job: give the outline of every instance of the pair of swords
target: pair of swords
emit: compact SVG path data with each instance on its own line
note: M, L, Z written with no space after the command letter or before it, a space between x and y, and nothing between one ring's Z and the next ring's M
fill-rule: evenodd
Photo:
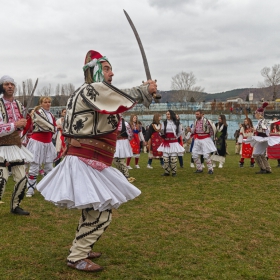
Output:
M123 10L128 21L133 31L139 46L141 53L145 70L146 74L147 81L148 80L152 80L151 75L147 59L142 43L137 31L131 19L125 10ZM159 99L161 99L161 95L157 93L153 93L153 97L156 103L159 103ZM155 81L156 83L156 80Z

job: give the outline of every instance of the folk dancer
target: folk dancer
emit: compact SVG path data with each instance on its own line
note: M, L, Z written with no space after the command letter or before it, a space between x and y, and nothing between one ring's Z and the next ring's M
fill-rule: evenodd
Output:
M130 118L130 122L129 123L133 132L133 136L131 140L130 141L131 149L132 147L133 156L135 160L135 168L139 169L140 168L139 164L139 160L140 156L141 146L140 142L143 141L145 146L145 140L142 131L142 126L139 121L137 115L132 114ZM130 165L131 157L128 157L127 159L127 163L128 169L133 169Z
M129 124L121 117L121 119L118 126L117 133L116 150L114 154L114 158L113 162L119 171L126 177L129 182L134 182L135 178L129 176L129 173L128 168L126 164L126 158L130 157L134 156L133 155L129 140L131 140L133 136L133 133L131 128Z
M181 126L182 132L178 139L178 143L183 147L184 147L183 139L185 139L185 131L182 125ZM183 160L183 153L179 153L181 154L178 154L178 158L181 169L182 168L184 167ZM176 117L179 122L180 125L180 117L177 113L176 116ZM185 148L184 151L185 153Z
M247 139L243 141L246 143L250 143L250 145L254 148L253 155L255 159L255 161L260 168L260 171L256 172L256 174L267 174L271 173L271 168L266 156L266 150L268 146L273 146L280 143L280 137L277 137L269 136L269 128L267 120L264 117L264 111L265 107L269 104L266 102L262 104L262 107L258 108L255 112L255 116L258 121L258 122L255 128L255 135L247 138Z
M42 166L43 164L44 176L50 172L53 168L53 162L57 155L55 147L52 142L52 138L56 131L56 121L54 115L50 112L51 102L51 98L47 96L42 96L39 101L39 105L34 108L34 112L32 115L32 123L33 129L31 137L27 145L27 149L34 155L33 161L30 164L28 177L28 181L26 197L32 197L36 188L37 178L41 164Z
M174 178L177 173L177 159L178 155L184 153L184 148L178 143L178 139L182 134L182 128L177 119L175 114L172 110L168 110L166 114L166 119L163 124L162 131L161 129L161 134L164 140L157 150L159 152L163 152L164 172L161 176L170 176L170 171Z
M52 202L59 206L82 209L82 213L67 261L68 266L75 269L92 272L104 269L97 264L93 263L90 259L100 257L101 253L92 251L93 246L110 224L112 219L112 209L117 208L122 204L140 195L140 191L127 180L120 171L115 168L111 167L116 146L117 136L117 130L120 119L119 113L123 113L131 108L138 102L148 107L152 101L152 94L157 91L156 83L150 80L140 86L131 89L119 90L112 85L113 71L108 59L95 51L89 51L86 56L84 68L85 83L72 94L67 103L67 107L63 130L63 135L68 138L68 148L64 160L39 182L37 188L47 200Z
M14 95L16 92L16 84L13 78L4 75L0 80L0 93L3 93L3 97L0 98L0 203L2 200L9 175L8 166L10 166L15 184L11 200L10 209L12 214L25 215L29 215L29 213L21 208L20 205L25 193L27 181L25 170L25 161L29 162L33 160L33 155L22 145L21 136L20 137L21 132L28 122L22 115L23 111L23 105L18 100L14 99Z
M280 144L277 144L273 146L268 146L267 149L267 155L268 159L276 159L278 163L277 167L280 167ZM270 126L270 136L273 137L280 137L280 133L279 122L280 124L279 120L275 119L277 120L273 120Z
M215 125L216 129L215 138L215 145L217 149L217 155L214 155L212 159L212 161L218 161L219 163L219 168L222 168L224 163L225 163L226 151L226 144L227 130L227 126L226 119L225 115L219 115L218 120L218 121ZM216 165L214 164L213 164L214 166Z
M210 154L217 151L212 138L210 137L214 137L216 128L214 124L209 119L205 118L203 113L201 110L197 110L195 113L196 120L194 124L191 129L188 129L192 132L194 143L192 150L192 157L196 166L196 170L195 173L202 173L203 171L200 157L202 154L207 165L208 170L208 174L213 174L213 167L211 158Z
M146 131L145 137L145 141L146 141L149 153L148 154L148 159L147 168L152 169L152 163L153 159L159 159L160 161L161 166L163 167L163 153L158 151L157 152L158 147L162 144L163 140L160 134L162 127L161 122L160 124L161 118L161 114L157 113L153 115L153 121Z
M254 167L255 161L253 155L253 147L248 143L243 142L243 140L245 140L249 137L253 136L254 134L254 128L251 119L247 117L247 118L244 119L244 122L240 129L239 137L238 138L238 142L241 146L240 152L241 156L239 163L240 168L244 167L244 160L245 158L249 158L250 160L250 167Z

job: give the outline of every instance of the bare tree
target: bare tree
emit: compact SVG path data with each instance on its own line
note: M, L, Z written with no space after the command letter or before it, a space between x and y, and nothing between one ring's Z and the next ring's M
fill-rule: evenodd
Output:
M27 79L25 83L26 85L26 93L27 95L31 95L33 88L33 84L32 79Z
M73 84L71 83L67 83L69 84L62 84L61 87L61 95L66 96L70 96L75 90L75 88Z
M191 98L195 100L195 101L199 101L202 97L202 93L205 89L199 86L195 86L196 82L196 78L193 72L188 73L183 71L174 76L172 79L171 89L176 91L172 94L171 99L171 101L183 101L185 102L190 101Z
M60 95L60 84L57 84L55 91L55 95L57 96Z
M259 85L267 87L272 87L273 92L272 101L275 101L276 99L277 91L277 87L280 82L280 64L275 64L275 65L271 67L273 68L265 67L261 70L261 74L264 78L264 83Z
M51 96L53 92L51 85L50 83L48 86L45 86L39 90L38 91L39 95L44 96Z

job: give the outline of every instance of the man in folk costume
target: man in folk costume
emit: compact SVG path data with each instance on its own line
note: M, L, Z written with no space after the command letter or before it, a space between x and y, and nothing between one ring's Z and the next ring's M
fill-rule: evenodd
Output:
M268 122L264 117L264 108L269 104L266 102L262 104L262 107L258 108L255 112L255 116L258 120L258 122L255 128L255 136L248 137L246 140L242 140L246 143L250 143L253 148L254 148L253 152L253 156L255 159L255 161L260 168L260 171L256 172L256 174L264 174L271 173L271 168L266 156L266 150L268 146L273 146L280 143L280 137L277 137L269 136L269 129Z
M59 206L82 209L82 213L67 261L67 266L84 271L101 271L102 267L94 263L90 259L100 257L101 253L93 252L92 247L110 224L112 217L112 209L117 208L122 204L138 196L141 192L127 180L119 170L111 167L115 151L120 118L119 114L130 109L138 102L148 107L152 100L152 95L157 89L156 83L150 80L140 86L124 90L120 90L111 85L113 74L111 65L106 57L95 51L89 51L86 56L84 69L85 83L72 94L67 103L67 109L63 129L63 135L68 138L68 148L64 160L42 179L37 188L45 198Z
M0 80L0 93L3 93L3 97L0 100L0 200L1 202L9 175L8 170L8 166L10 166L15 184L11 202L11 213L21 215L29 215L29 212L23 210L20 206L20 202L24 197L27 181L25 170L25 161L30 161L33 159L33 155L22 145L21 137L20 136L21 132L28 122L22 115L23 111L23 106L19 101L14 99L14 95L16 91L16 84L13 78L4 75Z
M208 174L213 174L213 167L211 159L210 154L217 150L211 137L215 136L215 130L216 130L215 126L211 121L204 117L201 110L197 110L195 113L196 119L194 125L187 130L192 132L194 143L192 150L192 157L196 166L196 170L195 173L202 173L203 171L201 162L200 155L204 155L203 156L207 165L208 170Z
M129 182L134 182L135 178L129 176L129 173L128 168L126 164L126 158L130 157L134 156L133 155L129 140L131 140L133 136L133 133L131 128L129 124L121 117L117 131L116 152L115 150L114 158L113 162L119 171L127 178Z

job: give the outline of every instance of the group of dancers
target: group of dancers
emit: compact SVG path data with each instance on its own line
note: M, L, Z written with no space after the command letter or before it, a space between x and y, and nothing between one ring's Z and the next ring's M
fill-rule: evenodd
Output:
M135 167L139 169L140 141L149 149L147 167L152 169L152 161L158 158L164 170L162 176L177 176L177 160L183 168L183 155L185 151L183 144L185 133L179 118L171 109L166 112L166 119L161 123L161 115L155 114L144 138L137 116L132 115L129 123L121 116L138 102L148 108L157 90L156 82L151 79L139 86L121 90L114 87L112 81L114 74L108 58L91 49L86 55L83 68L85 82L69 97L63 119L57 122L50 111L51 101L50 97L41 97L39 105L26 117L25 110L20 102L15 99L16 83L10 76L3 76L0 80L0 91L3 95L0 99L0 201L2 201L10 170L15 184L11 199L10 212L17 215L30 215L28 211L21 209L20 204L24 196L33 197L35 188L49 201L60 207L81 209L81 215L67 260L67 266L74 269L91 272L99 271L104 268L91 260L101 257L102 253L93 251L93 246L110 224L112 219L112 209L116 209L122 204L139 196L142 192L131 183L136 179L129 176L129 168L132 156L135 161ZM221 169L225 161L227 125L224 115L220 115L219 120L216 124L206 118L201 110L196 110L194 124L187 129L187 134L193 139L191 150L193 161L196 167L195 173L203 173L202 157L207 166L208 174L213 174L213 161L218 161ZM265 155L266 148L280 143L280 137L268 135L267 123L263 117L263 108L256 110L256 117L260 119L254 132L258 135L248 136L249 129L244 128L242 143L250 144L254 148L253 156L260 169L259 174L272 173ZM37 184L38 172L43 164L44 178ZM55 149L51 139L57 134L59 149ZM23 146L22 137L28 134L30 139ZM28 176L26 176L25 164L29 164ZM112 167L113 162L118 169ZM63 155L64 159L58 164Z

